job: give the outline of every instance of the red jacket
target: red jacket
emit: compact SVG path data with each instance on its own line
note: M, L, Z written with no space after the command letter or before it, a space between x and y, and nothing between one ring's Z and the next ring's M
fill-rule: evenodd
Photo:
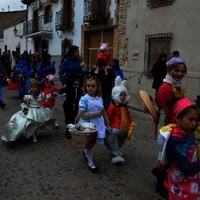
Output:
M98 59L102 59L106 61L109 66L112 67L113 65L112 57L110 53L108 52L104 53L103 54L101 53L98 54Z
M121 129L127 131L129 130L129 126L132 122L132 120L130 114L130 113L127 107L119 107L121 106L117 103L114 103L110 105L106 112L110 123L110 126L113 128Z
M53 97L47 100L43 100L41 103L41 105L43 105L45 107L51 107L55 106L55 97ZM43 91L44 95L46 95L53 92L57 91L57 89L53 86L50 88L45 87Z
M166 124L170 123L174 123L175 122L173 118L172 119L172 114L170 109L168 105L168 102L174 98L175 98L175 95L172 90L173 90L173 89L172 85L167 83L163 83L160 87L157 93L156 100L157 105L161 108L164 109L166 116ZM178 93L180 93L182 89L180 87L176 87L178 88L175 88Z

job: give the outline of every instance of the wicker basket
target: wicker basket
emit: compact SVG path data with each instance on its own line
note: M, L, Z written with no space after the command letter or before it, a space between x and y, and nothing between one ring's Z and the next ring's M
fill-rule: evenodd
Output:
M96 141L97 132L96 128L95 130L85 131L78 131L75 129L69 129L69 131L71 135L72 139L72 143L75 148L83 149L87 148L91 148L95 145Z

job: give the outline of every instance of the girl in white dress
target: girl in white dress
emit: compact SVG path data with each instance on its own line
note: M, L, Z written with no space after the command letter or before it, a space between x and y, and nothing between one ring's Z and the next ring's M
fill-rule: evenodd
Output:
M33 142L37 142L37 139L35 135L35 131L39 128L43 128L50 129L55 126L54 125L55 120L53 117L52 112L49 108L45 108L41 106L41 101L52 97L53 93L45 96L44 95L44 94L40 92L40 86L39 82L35 81L31 82L30 94L24 96L23 101L21 105L21 110L14 114L9 121L5 127L3 131L3 136L1 137L3 141L7 142L11 142L14 141L22 135L28 138L32 135L33 139Z
M79 109L77 118L79 119L78 123L89 122L90 122L96 125L97 131L97 136L96 143L100 144L104 144L104 139L106 135L105 133L106 129L106 126L109 127L109 123L105 110L103 106L103 101L101 95L101 89L99 80L95 77L91 77L85 80L84 89L85 95L80 99L79 104ZM83 151L83 154L88 163L88 166L91 172L96 173L98 172L98 167L96 167L93 161L92 152L92 148L88 148Z

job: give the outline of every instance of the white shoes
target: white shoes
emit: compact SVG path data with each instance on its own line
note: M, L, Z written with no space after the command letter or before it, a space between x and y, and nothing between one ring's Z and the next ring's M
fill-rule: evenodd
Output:
M37 139L35 133L33 133L32 136L32 141L35 143L37 143Z
M123 164L124 162L124 158L120 156L119 156L112 158L111 161L112 164Z
M56 121L55 123L55 127L56 129L59 128L59 125Z

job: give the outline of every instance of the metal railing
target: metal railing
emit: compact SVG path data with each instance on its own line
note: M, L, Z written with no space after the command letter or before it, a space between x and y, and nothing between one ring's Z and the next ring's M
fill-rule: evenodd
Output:
M85 0L84 3L84 13L83 22L96 22L107 21L109 17L109 14L106 9L106 0L101 0L95 1L89 0Z
M62 10L58 12L56 12L55 21L55 29L58 30L62 30L70 28L73 28L74 25L73 20L73 9L71 8L67 8L69 9Z
M52 30L52 16L43 15L39 16L37 16L39 17L25 22L23 24L23 34L24 36L33 34L39 32L51 32Z

